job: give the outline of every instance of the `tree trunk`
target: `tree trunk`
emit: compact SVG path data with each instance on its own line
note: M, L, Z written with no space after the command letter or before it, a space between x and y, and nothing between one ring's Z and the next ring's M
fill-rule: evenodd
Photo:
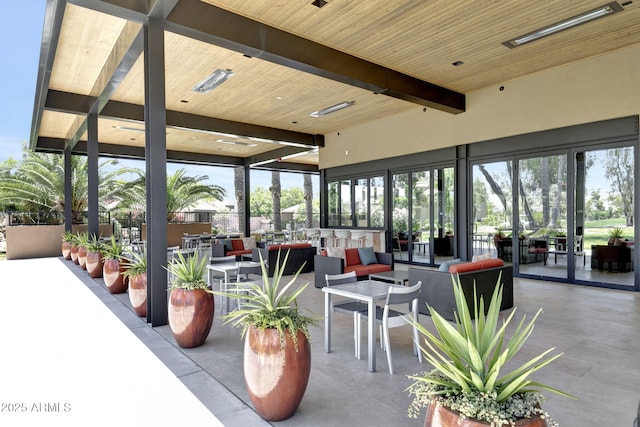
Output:
M484 176L495 195L498 197L503 206L505 213L508 211L506 199L503 192L501 188L495 181L492 176L488 173L483 165L479 165L480 170Z
M305 210L306 217L305 226L307 228L313 228L313 189L311 175L307 174L304 174L304 188Z
M548 157L541 157L541 185L542 207L542 216L543 214L542 223L544 226L548 226L550 217L550 193L549 170Z
M236 202L238 217L238 229L241 235L245 235L245 224L244 217L245 219L244 186L244 167L235 167L234 170L234 187Z
M273 227L274 231L282 231L281 201L281 190L280 171L272 171L272 185L270 189L272 196L273 205L274 219Z
M563 182L565 182L567 178L566 169L566 156L560 156L559 161L557 175L557 188L555 196L554 207L551 212L551 216L549 226L551 228L556 228L559 215L560 215L561 204L563 199ZM565 202L566 204L566 197Z

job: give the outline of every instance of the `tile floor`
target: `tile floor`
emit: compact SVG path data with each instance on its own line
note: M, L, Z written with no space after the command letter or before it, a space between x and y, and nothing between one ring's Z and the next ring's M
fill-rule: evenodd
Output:
M565 354L535 378L578 396L576 401L550 394L544 407L561 426L632 427L640 397L640 293L521 279L514 279L514 292L518 313L532 316L541 306L545 309L521 355L525 359L552 347ZM87 287L113 314L109 320L91 313L84 313L86 339L71 340L59 331L55 342L63 344L61 351L81 351L83 357L93 361L102 350L101 340L110 340L110 349L122 355L122 362L94 363L92 367L81 366L67 370L66 387L77 385L96 395L116 393L123 383L119 376L126 365L131 348L139 345L117 338L105 325L118 317L225 426L267 425L251 409L242 378L242 344L239 330L222 324L217 313L210 336L204 346L194 349L181 349L177 347L167 326L152 328L134 315L129 306L127 295L109 295L100 279L94 280L70 262L57 259L5 261L9 263L25 262L18 267L29 283L41 280L41 263L57 262L58 271L52 275L66 277L64 286L57 281L51 284L66 292L70 282ZM408 375L429 367L411 355L410 328L401 328L391 331L395 375L388 375L384 352L377 348L378 372L367 372L366 349L362 361L353 357L352 317L334 315L333 353L325 354L322 328L312 329L312 372L306 395L293 418L273 425L293 426L423 426L423 419L413 420L406 416ZM32 331L22 331L22 323L12 336L16 341L10 348L9 354L40 354L43 360L49 360L52 348ZM300 303L323 318L323 293L311 284L301 297ZM38 388L42 380L29 374L29 358L23 367L20 357L12 357L14 380L22 380ZM167 383L160 390L164 397L156 401L158 414L167 409L169 399L181 392L180 387ZM17 304L7 304L4 296L0 301L2 325L19 315ZM52 302L32 294L34 313L39 313L39 305L49 306ZM86 377L96 372L106 382L87 386ZM153 394L159 391L142 383L137 385L141 394ZM6 391L6 365L0 381L3 385L2 398L12 398ZM0 265L1 289L7 284L3 261ZM146 406L141 406L139 416L154 416ZM41 317L42 332L48 334L47 319ZM305 274L299 281L313 281L313 274ZM93 423L102 419L94 415L85 422ZM430 319L425 315L420 321L429 327ZM82 293L81 299L96 299L87 293ZM4 414L0 413L0 425L12 425L3 423ZM164 371L154 365L160 377ZM214 425L207 421L193 425ZM76 310L70 305L59 309ZM120 408L121 402L109 408Z

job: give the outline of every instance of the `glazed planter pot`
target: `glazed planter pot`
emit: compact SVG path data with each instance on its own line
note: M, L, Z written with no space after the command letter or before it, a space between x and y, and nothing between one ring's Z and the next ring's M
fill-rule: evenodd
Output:
M88 251L86 257L86 268L89 275L93 278L99 278L103 276L103 264L104 260L101 252L96 252Z
M469 419L461 420L457 412L433 403L427 408L424 427L486 427L490 425L489 423L472 420ZM520 427L547 427L546 421L538 416L535 417L516 421L515 426Z
M307 386L310 373L311 361L310 345L302 331L297 334L298 352L289 332L285 336L285 344L282 348L279 335L277 329L267 329L263 330L251 326L248 331L245 342L244 355L244 370L245 384L255 409L262 418L268 421L281 421L292 416L301 402Z
M129 283L129 295L130 301L134 310L138 316L143 317L147 316L147 276L146 272L130 277Z
M80 248L76 246L72 246L70 250L70 253L71 259L75 264L79 264L78 255L79 249Z
M106 259L103 263L103 267L102 272L105 284L111 294L125 293L128 287L123 275L124 267L122 260L118 259Z
M72 247L71 242L62 242L61 247L62 256L66 259L69 260L71 260L71 249Z
M197 347L202 345L208 337L213 322L214 308L214 301L213 294L200 289L193 290L177 289L172 289L169 300L168 319L169 325L176 341L180 347L187 348Z
M86 268L87 248L84 246L79 246L78 249L78 263L83 270L86 270Z

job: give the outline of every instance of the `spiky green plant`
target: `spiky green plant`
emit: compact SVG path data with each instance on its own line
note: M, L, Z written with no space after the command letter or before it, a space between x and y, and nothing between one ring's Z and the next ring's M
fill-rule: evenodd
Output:
M116 238L115 235L112 235L109 243L104 245L103 256L104 254L105 259L120 259L124 258L124 248Z
M621 227L615 227L611 229L608 232L610 239L614 239L613 240L622 238L624 231Z
M544 384L532 380L530 376L562 355L549 355L555 348L549 349L507 373L502 372L504 367L518 352L527 340L542 309L526 324L524 316L510 338L506 338L506 330L517 310L513 309L500 326L498 323L503 290L499 277L486 314L480 309L485 307L482 296L479 302L474 288L474 323L458 276L452 276L454 296L457 309L454 326L430 306L428 308L437 332L437 336L418 323L415 325L424 337L424 346L420 346L425 358L434 367L431 372L410 376L414 383L407 389L414 399L409 410L410 416L417 416L421 408L435 401L446 407L460 412L462 416L488 422L493 426L511 425L520 418L527 418L536 414L546 415L539 407L544 398L539 391L547 390L568 397L573 397L566 393ZM408 323L415 323L407 318Z
M74 240L76 235L71 231L65 231L61 236L63 242L65 242L72 243Z
M146 251L141 252L143 253L132 252L127 255L127 260L124 264L124 271L123 273L124 277L131 279L131 278L147 271L147 260Z
M208 261L208 256L200 256L197 252L192 256L185 257L181 252L177 252L177 259L174 259L166 268L171 276L171 280L170 289L177 289L194 290L199 289L208 291L208 286L206 282L203 278L206 272Z
M279 250L273 277L269 277L265 263L260 255L263 284L249 282L241 284L243 293L229 293L213 292L220 295L243 300L241 307L222 316L226 324L230 323L235 327L242 327L241 337L244 337L250 326L262 329L272 328L278 330L281 344L284 346L286 330L290 335L294 342L297 351L297 334L299 330L310 340L308 327L317 323L316 319L300 313L297 303L297 298L309 284L309 281L295 289L293 287L304 265L304 263L285 285L281 284L284 269L289 255L288 250L281 264Z
M92 234L92 235L88 237L88 240L86 246L88 252L98 252L103 253L105 248L105 246L100 240L98 237Z
M89 242L89 238L88 233L84 232L80 232L76 234L75 241L75 246L81 247L79 246L81 246L86 248Z

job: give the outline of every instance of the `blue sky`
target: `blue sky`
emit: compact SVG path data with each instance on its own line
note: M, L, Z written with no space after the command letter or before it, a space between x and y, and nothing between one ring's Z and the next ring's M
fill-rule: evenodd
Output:
M0 57L4 59L0 70L0 162L12 157L19 160L22 155L22 144L29 140L34 102L46 0L6 0L3 5L4 13L0 17ZM233 198L233 171L229 168L218 168L202 166L169 164L167 168L169 174L182 167L189 169L188 175L208 175L211 182L224 187L227 191L227 197ZM254 171L252 175L252 187L261 186L266 188L270 187L270 173ZM282 187L302 186L302 176L298 174L281 174ZM144 168L144 162L123 160L122 165ZM314 193L318 193L317 176L314 181Z

